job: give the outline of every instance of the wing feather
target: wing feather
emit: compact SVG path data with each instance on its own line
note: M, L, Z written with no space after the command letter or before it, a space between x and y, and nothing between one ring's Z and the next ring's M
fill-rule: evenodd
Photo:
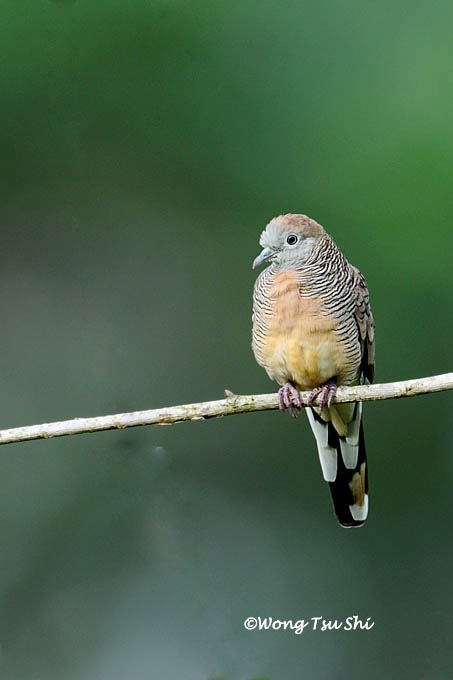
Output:
M368 288L364 277L360 270L352 266L354 281L356 306L355 304L354 314L358 329L362 350L361 374L372 384L374 376L375 352L375 329L373 316L371 311Z

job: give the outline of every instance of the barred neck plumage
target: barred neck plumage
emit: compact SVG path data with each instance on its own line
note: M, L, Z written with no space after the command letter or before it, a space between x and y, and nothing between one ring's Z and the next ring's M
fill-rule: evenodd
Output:
M331 296L333 285L339 292L345 288L350 288L352 280L352 273L351 268L348 262L329 235L327 233L323 238L319 239L306 261L300 263L296 267L301 286L301 294L311 297L318 296L322 298L326 296Z

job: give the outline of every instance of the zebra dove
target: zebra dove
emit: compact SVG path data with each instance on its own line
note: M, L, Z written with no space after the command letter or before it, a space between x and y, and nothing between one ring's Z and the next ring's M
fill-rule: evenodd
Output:
M253 263L253 268L265 262L271 263L258 277L254 286L252 347L257 363L264 367L269 376L281 385L278 394L280 408L296 416L302 406L299 390L310 390L309 405L319 395L319 405L305 408L316 441L324 479L328 482L338 520L343 527L360 527L366 519L368 511L368 474L362 420L362 404L333 404L337 386L358 384L373 380L375 347L374 342L374 325L366 282L361 272L347 261L332 239L316 221L300 214L287 214L272 219L261 234L260 243L263 249Z

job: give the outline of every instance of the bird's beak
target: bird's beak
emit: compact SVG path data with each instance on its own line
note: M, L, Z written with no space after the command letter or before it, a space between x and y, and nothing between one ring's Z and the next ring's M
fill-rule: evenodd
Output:
M274 253L274 251L270 248L264 248L261 253L257 256L253 262L252 267L252 269L254 269L270 258Z

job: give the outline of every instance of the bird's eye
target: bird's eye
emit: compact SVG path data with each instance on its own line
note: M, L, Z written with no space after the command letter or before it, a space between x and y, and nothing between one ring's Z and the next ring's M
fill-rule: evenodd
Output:
M289 234L286 240L287 244L291 246L295 245L298 241L298 237L294 234Z

